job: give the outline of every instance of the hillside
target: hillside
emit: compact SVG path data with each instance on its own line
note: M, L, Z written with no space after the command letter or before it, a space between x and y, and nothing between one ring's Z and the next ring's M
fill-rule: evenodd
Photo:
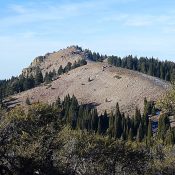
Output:
M71 46L64 49L62 49L56 52L50 53L48 53L43 56L39 56L35 58L28 68L24 68L22 71L22 74L25 76L29 76L30 74L34 74L37 67L39 67L41 70L44 76L46 72L54 71L53 70L55 69L56 71L61 64L64 68L68 62L73 63L85 57L85 53L77 46Z
M106 60L102 57L103 62L90 61L90 57L87 56L87 52L82 50L77 47L69 47L69 48L45 55L36 58L28 68L24 69L19 77L14 78L6 83L2 82L2 85L7 85L7 92L11 90L14 95L9 96L3 100L0 109L0 146L0 174L11 174L18 175L32 174L51 175L55 174L70 175L80 174L81 175L94 175L98 174L102 175L115 174L173 174L175 171L173 166L175 161L174 156L175 132L175 128L171 127L174 120L174 116L170 117L161 109L168 108L174 111L174 93L173 88L169 98L163 102L163 108L156 109L154 104L151 100L156 100L162 96L170 86L169 82L131 70L117 67L109 65ZM46 77L48 71L55 72L54 76L46 82ZM34 88L25 89L30 82L34 82ZM91 109L82 103L97 107L97 109ZM121 115L121 111L130 114L129 116ZM61 65L64 69L58 74ZM144 114L141 118L140 108ZM113 116L109 111L114 110ZM156 113L160 110L162 115ZM67 64L71 66L67 70ZM19 87L23 87L21 92ZM12 109L7 108L17 106ZM134 118L131 116L135 112ZM38 101L45 102L40 104ZM11 87L17 87L15 90ZM38 81L41 77L42 81ZM58 96L61 97L58 101Z
M168 82L134 71L115 67L108 65L105 60L103 63L97 62L88 61L87 65L82 66L78 68L72 70L62 75L56 80L52 82L48 85L44 85L44 84L40 86L13 96L15 100L11 103L16 104L21 104L25 105L26 98L28 97L31 102L35 102L39 101L51 103L55 101L58 96L62 99L68 94L72 95L74 94L78 99L80 103L86 104L90 104L97 107L98 111L102 112L107 109L109 111L114 108L118 101L122 112L133 113L136 106L143 110L143 101L146 96L150 100L156 100L165 93L166 89L170 86ZM70 47L62 50L51 54L50 53L48 57L44 56L42 60L35 59L33 63L28 68L23 70L23 74L30 74L34 70L36 66L39 66L43 74L54 69L57 70L61 64L64 66L69 62L73 63L73 62L83 58L85 58L85 52L75 47Z

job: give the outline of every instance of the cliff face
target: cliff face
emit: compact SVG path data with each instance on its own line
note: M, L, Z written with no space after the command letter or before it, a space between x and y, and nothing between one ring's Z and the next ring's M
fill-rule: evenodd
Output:
M74 62L79 60L85 58L85 53L80 47L76 46L71 46L64 49L62 49L56 52L50 53L48 53L43 56L39 56L35 58L28 68L23 69L22 71L22 75L26 77L32 75L34 75L36 71L36 69L38 66L41 70L44 76L46 72L48 72L53 71L55 68L56 72L61 64L63 67L67 65L68 62L74 63Z

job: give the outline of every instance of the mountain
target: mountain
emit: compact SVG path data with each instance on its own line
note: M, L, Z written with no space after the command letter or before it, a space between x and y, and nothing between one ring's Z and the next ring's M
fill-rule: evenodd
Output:
M92 107L96 106L99 112L104 112L105 109L109 111L115 108L116 103L118 102L120 106L122 112L133 113L137 105L143 111L143 102L145 97L150 100L154 101L161 97L166 91L169 87L171 85L167 82L154 77L150 76L134 71L126 69L114 67L108 64L106 60L102 62L95 62L88 59L87 52L83 50L77 46L71 46L57 52L49 53L44 56L40 56L34 59L34 60L28 68L23 69L22 75L27 77L32 74L34 75L38 67L42 71L43 77L48 72L55 70L57 73L57 71L61 65L65 67L69 61L72 64L82 59L87 59L87 65L81 66L59 76L53 81L48 84L43 84L39 86L15 95L14 94L12 104L25 104L27 97L32 103L39 101L50 103L55 102L58 96L62 99L68 94L76 96L80 103L86 104L90 104Z
M54 71L52 70L57 69L58 69L61 64L64 68L66 66L68 62L73 63L85 57L85 53L80 47L76 46L71 46L64 49L62 49L56 52L50 53L48 53L43 56L39 56L35 58L28 68L26 68L22 70L22 74L25 76L29 76L30 74L34 74L38 66L40 68L44 76L46 72Z
M175 129L172 125L174 121L174 113L175 99L174 101L175 88L169 91L160 103L155 103L160 106L158 108L153 101L159 99L170 88L170 84L166 81L132 70L116 67L109 64L105 56L101 56L88 50L82 50L80 47L72 46L57 52L51 53L35 58L29 67L24 69L19 77L13 77L9 80L4 80L0 81L0 164L0 174L15 175L27 175L32 174L51 175L55 174L70 175L80 174L85 175L130 174L174 174L174 159ZM90 107L97 107L97 109L90 109ZM144 107L144 113L140 113L140 108L143 112ZM38 101L45 102L40 104Z

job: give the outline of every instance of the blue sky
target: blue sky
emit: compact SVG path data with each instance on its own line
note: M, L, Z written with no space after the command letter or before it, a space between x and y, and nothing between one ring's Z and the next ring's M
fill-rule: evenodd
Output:
M175 61L175 0L110 0L2 0L0 8L0 79L7 78L13 75L17 75L21 72L22 68L27 67L36 56L61 49L71 45L79 45L84 48L88 48L93 51L97 51L103 54L124 56L130 54L141 56L152 56Z

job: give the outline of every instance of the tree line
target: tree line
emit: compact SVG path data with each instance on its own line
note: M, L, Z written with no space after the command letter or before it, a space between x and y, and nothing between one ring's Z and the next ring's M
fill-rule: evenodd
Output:
M72 64L73 63L68 62L66 66L63 69L62 65L56 70L54 69L53 71L47 72L44 76L39 67L36 68L35 73L30 75L30 76L25 77L24 75L20 75L19 77L12 77L11 79L7 80L0 80L0 104L2 104L3 99L8 96L11 95L25 91L38 86L43 83L49 83L57 78L64 73L66 73L73 69L87 64L86 60L85 59L81 59L81 60L76 61Z
M78 101L75 96L69 97L71 96L67 95L62 102L59 97L53 105L61 111L61 117L65 124L70 126L72 129L83 130L101 135L107 135L113 139L120 139L126 141L131 141L144 142L149 145L153 144L154 137L166 144L170 144L170 145L175 143L175 130L170 127L170 121L167 115L164 114L160 116L158 123L158 127L157 132L153 131L152 121L150 117L156 114L157 110L153 101L148 101L145 97L144 104L144 110L143 115L137 107L135 110L135 115L133 116L126 115L120 111L118 102L116 105L115 112L111 112L109 115L106 111L102 114L98 115L97 109L93 109L87 105L79 105Z
M175 63L170 61L161 61L152 57L153 58L141 57L140 58L130 55L122 58L117 56L112 56L108 57L108 63L117 67L127 68L128 69L141 72L152 76L160 78L167 81L173 81L175 78Z
M86 58L92 61L96 61L99 62L97 61L101 62L108 57L106 56L108 55L102 55L97 52L93 52L90 50L86 49L84 50L85 56Z
M110 139L107 126L103 122L109 121L109 115L105 113L101 115L97 114L96 110L92 109L86 105L79 105L77 99L68 95L61 101L58 97L57 102L51 105L37 102L27 107L27 112L22 105L8 111L0 110L0 118L1 122L0 127L0 133L1 137L0 142L0 174L9 175L27 175L32 174L51 175L56 174L69 175L82 174L90 175L127 174L154 174L158 173L167 174L173 174L174 170L174 165L172 151L161 150L160 144L154 144L152 148L142 143L123 141L122 137L118 139L119 134L116 135L117 138L113 137ZM87 115L92 116L96 116L94 121L85 119ZM116 119L119 114L118 105L117 103L116 110L117 114L114 113ZM149 103L147 107L151 109L152 103ZM79 115L81 110L83 115ZM111 122L112 126L115 122ZM119 129L116 128L118 133ZM135 139L133 136L133 142Z

